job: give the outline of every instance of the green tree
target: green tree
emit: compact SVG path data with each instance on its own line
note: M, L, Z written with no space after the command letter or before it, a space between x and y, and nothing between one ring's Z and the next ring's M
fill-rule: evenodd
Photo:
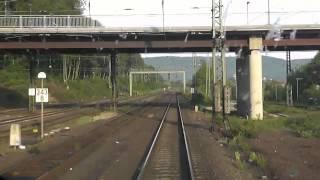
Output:
M19 14L17 15L26 14L37 14L35 15L42 14L54 15L56 14L60 15L67 14L74 15L78 15L82 14L82 12L86 4L86 0L17 0L19 1L9 2L7 7L11 15L12 14ZM4 4L5 3L1 3L0 8L4 10L5 9ZM1 13L4 14L4 11Z
M297 90L296 83L296 78L303 78L303 80L299 82L299 94L303 96L300 98L299 96L299 99L304 99L302 100L306 101L310 98L316 98L314 97L320 98L319 94L320 94L319 90L320 80L320 52L318 52L318 53L309 64L306 65L295 71L289 78L290 83L293 85L294 97L295 98Z

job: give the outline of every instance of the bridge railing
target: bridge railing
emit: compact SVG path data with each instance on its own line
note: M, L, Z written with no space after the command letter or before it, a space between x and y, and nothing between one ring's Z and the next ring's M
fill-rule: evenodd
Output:
M127 29L127 27L145 27L149 28L160 27L179 27L190 26L194 27L211 26L211 13L207 8L206 11L196 12L196 11L176 13L171 13L167 12L165 15L157 13L141 14L137 13L115 14L97 14L89 16L90 15L20 15L0 16L0 29L9 28L65 28L63 29L72 28L93 28L97 27L114 28L120 28ZM246 12L231 12L224 16L224 25L229 26L245 26L275 24L287 25L294 24L320 24L320 11L295 11L293 12L273 12L269 14L265 12L249 12L248 17Z
M102 25L98 21L86 16L0 16L0 28L27 28L25 27L34 28L65 28L67 27L73 28L83 27L81 28L98 27Z

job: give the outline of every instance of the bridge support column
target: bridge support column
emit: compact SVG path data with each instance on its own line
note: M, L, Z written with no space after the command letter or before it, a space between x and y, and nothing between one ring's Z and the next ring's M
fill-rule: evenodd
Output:
M263 104L262 71L262 57L261 53L262 45L262 38L249 38L249 51L243 51L240 56L237 60L236 66L237 84L238 89L237 94L237 104L238 114L243 116L247 116L251 119L256 120L263 120Z
M249 84L249 52L244 50L236 60L236 69L237 97L237 110L239 115L242 116L249 116L249 108L250 110L249 103L249 98L250 94L249 93L250 89Z
M117 56L116 52L112 52L111 55L111 75L112 91L112 100L113 110L116 111L117 111L117 103L118 93L117 89L116 72L116 60Z
M250 52L249 65L249 74L250 82L249 80L250 86L249 85L250 89L250 112L249 114L251 119L258 120L262 120L263 118L263 96L262 75L262 58L261 49L263 48L262 39L263 38L259 38L253 37L249 39L249 48Z

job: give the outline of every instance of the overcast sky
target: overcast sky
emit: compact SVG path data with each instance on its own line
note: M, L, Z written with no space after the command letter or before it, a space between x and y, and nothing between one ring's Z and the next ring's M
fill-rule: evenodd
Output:
M162 19L162 9L161 0L90 0L91 4L91 15L103 23L107 27L161 27L163 22ZM164 0L165 26L211 26L211 0ZM306 0L302 1L286 0L270 0L271 22L272 24L279 20L279 24L320 24L320 0ZM223 0L224 8L224 18L227 25L243 25L247 24L247 2L249 2L248 6L249 18L248 20L250 25L267 24L268 20L268 0ZM315 52L299 52L292 55L293 59L308 58L312 58L315 54ZM283 58L285 57L284 53L268 53L268 55ZM89 15L88 7L84 14ZM149 54L146 56L156 56L153 54ZM186 56L190 56L190 54L183 54ZM170 54L162 54L165 55L172 55ZM182 54L174 54L178 55Z

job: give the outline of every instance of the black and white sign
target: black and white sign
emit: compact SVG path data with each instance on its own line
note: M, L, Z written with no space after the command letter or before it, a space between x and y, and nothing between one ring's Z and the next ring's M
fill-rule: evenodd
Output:
M48 88L36 88L36 102L48 102Z

